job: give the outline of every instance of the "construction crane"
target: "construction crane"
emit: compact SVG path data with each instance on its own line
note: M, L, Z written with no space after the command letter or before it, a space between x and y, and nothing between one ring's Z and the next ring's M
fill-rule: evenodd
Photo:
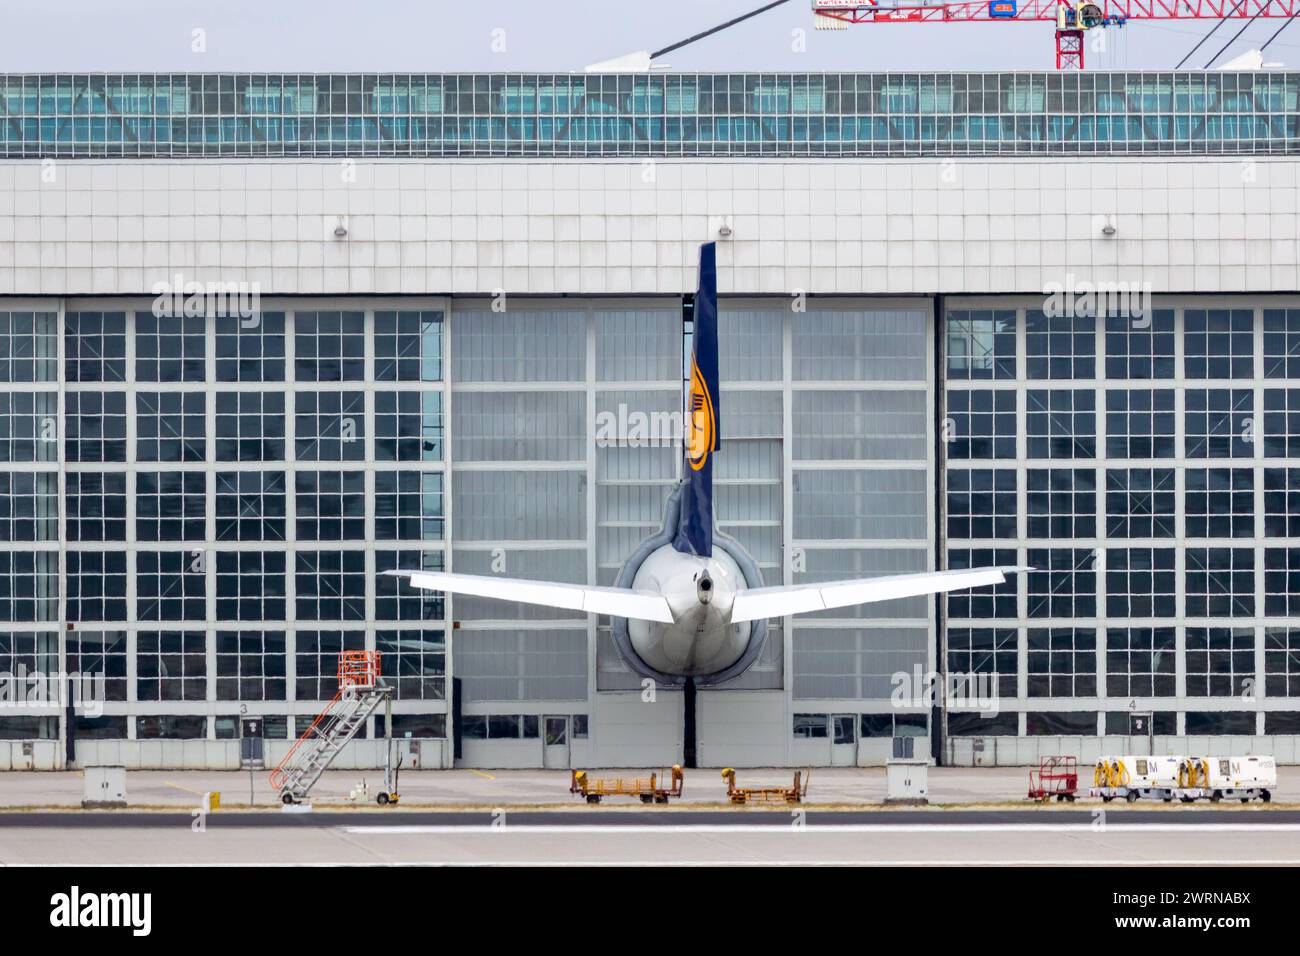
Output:
M1131 21L1164 20L1291 18L1300 13L1300 0L1094 0L980 0L976 2L928 3L923 0L887 0L865 3L852 0L811 0L817 29L847 29L850 24L882 23L1023 22L1055 22L1057 70L1082 70L1084 66L1083 36L1087 31L1122 26Z

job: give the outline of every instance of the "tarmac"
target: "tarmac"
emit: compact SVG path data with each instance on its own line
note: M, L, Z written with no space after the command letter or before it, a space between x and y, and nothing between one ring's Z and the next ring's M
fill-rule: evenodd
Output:
M584 801L570 793L570 772L553 770L454 770L405 771L400 776L401 806L381 812L403 812L412 808L471 809L510 807L586 808ZM266 772L229 772L140 770L127 772L127 804L136 808L191 810L201 806L204 793L218 792L222 807L280 809L279 795L269 785ZM939 806L1027 806L1028 768L930 768L928 774L929 804ZM73 772L0 772L0 810L80 808L83 794L83 775ZM805 804L809 807L881 807L887 797L885 768L813 768ZM347 799L351 790L364 780L375 795L383 782L380 772L328 771L315 786L310 797L318 810L356 805ZM686 770L682 797L662 810L691 806L726 808L726 785L716 767ZM741 769L736 772L738 786L790 786L794 772L788 769ZM1300 767L1281 767L1272 803L1300 805ZM650 769L634 770L589 770L591 778L648 776ZM607 798L601 809L641 806L634 798ZM1084 790L1091 782L1089 768L1082 768L1080 786Z
M1071 865L1114 869L1165 866L1300 866L1300 812L1280 810L1139 811L847 811L600 811L535 813L531 811L275 813L241 812L198 815L122 812L0 814L0 866L357 866L380 865L467 866L682 866L821 865L946 866Z
M1282 768L1273 803L1169 805L1145 801L1129 806L1080 797L1079 802L1038 805L1027 800L1027 768L930 768L930 808L886 806L884 769L815 769L805 804L736 808L727 803L725 785L717 769L687 770L683 798L666 806L646 806L631 798L609 798L597 808L570 794L567 771L418 771L401 775L401 806L385 808L344 799L364 775L374 787L380 776L331 772L316 786L311 810L284 811L262 773L254 774L249 806L249 773L138 771L127 774L129 809L82 811L80 773L0 773L0 866L209 866L422 865L426 866L789 865L965 866L1058 865L1117 867L1240 865L1300 866L1300 768ZM737 770L738 782L745 786L790 784L791 770ZM221 810L201 812L202 794L221 792ZM592 771L592 775L633 775L628 771Z

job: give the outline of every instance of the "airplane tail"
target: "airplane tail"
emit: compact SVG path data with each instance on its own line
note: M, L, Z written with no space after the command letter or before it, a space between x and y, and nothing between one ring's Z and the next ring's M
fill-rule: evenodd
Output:
M710 242L701 246L697 292L694 297L692 358L687 398L687 420L685 430L685 456L678 526L673 545L678 552L705 557L712 556L714 519L713 514L712 453L719 449L719 367L717 321L716 243Z

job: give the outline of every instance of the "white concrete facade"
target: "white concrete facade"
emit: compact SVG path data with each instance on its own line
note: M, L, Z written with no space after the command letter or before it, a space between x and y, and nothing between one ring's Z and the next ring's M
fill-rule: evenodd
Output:
M1096 281L1141 280L1155 292L1287 292L1300 288L1296 240L1300 163L1290 158L1199 159L885 160L339 161L53 161L0 163L0 295L136 295L180 272L188 279L257 283L263 294L677 294L692 288L695 250L725 224L733 231L719 249L719 286L724 293L929 294L1036 292L1068 273Z

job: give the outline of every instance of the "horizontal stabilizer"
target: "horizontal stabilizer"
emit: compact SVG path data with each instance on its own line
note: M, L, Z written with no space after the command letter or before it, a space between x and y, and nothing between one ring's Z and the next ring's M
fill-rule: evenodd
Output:
M411 585L417 588L455 593L633 619L672 624L673 618L666 598L659 593L621 588L552 583L506 577L425 571L398 571L386 571L388 575L409 577Z
M736 594L731 620L736 623L858 605L908 597L946 592L1003 583L1007 574L1033 570L1027 567L1006 566L898 575L806 585L767 587L740 591Z

